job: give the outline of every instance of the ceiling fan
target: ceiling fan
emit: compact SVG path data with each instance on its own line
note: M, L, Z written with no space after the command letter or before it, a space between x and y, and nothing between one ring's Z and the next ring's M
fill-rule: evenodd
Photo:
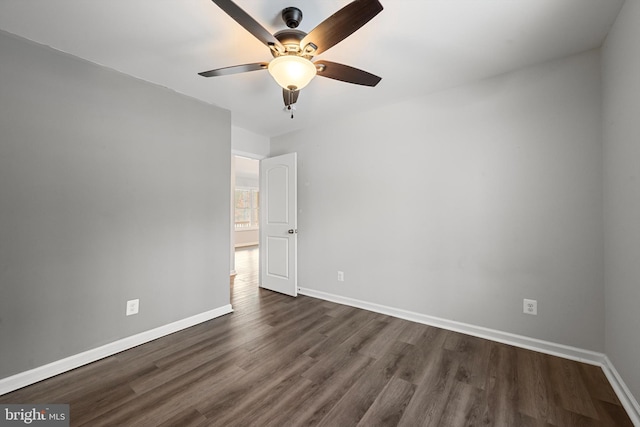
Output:
M372 87L377 85L382 78L365 71L342 64L321 60L312 61L313 57L327 50L340 42L359 29L384 9L378 0L356 0L348 4L318 25L308 34L296 29L302 19L302 11L295 7L288 7L283 10L281 16L288 28L272 35L252 17L231 0L211 0L232 18L270 49L273 59L269 62L260 62L226 67L198 73L205 77L219 76L267 69L283 90L284 107L292 112L292 105L297 102L300 90L306 86L316 75L355 84Z

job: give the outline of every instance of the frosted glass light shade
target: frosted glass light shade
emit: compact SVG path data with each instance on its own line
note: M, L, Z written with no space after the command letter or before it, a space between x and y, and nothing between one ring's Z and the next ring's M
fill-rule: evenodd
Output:
M268 70L277 83L284 89L289 89L295 86L295 90L299 90L306 86L316 75L316 67L310 60L294 55L283 55L275 58L269 63Z

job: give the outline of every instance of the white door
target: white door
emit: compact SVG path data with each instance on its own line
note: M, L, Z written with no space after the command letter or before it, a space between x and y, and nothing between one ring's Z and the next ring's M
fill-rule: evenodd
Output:
M297 152L261 160L260 171L260 286L266 289L297 297Z

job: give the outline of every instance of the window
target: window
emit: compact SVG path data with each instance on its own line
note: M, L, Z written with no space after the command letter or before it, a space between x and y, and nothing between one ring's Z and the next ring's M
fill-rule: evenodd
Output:
M254 229L259 227L259 192L257 188L235 188L235 229L237 230Z

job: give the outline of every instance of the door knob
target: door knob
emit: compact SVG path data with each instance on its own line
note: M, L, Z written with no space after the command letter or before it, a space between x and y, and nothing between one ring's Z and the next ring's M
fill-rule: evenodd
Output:
M288 232L288 234L292 234L297 233L297 230L291 229L289 229Z

